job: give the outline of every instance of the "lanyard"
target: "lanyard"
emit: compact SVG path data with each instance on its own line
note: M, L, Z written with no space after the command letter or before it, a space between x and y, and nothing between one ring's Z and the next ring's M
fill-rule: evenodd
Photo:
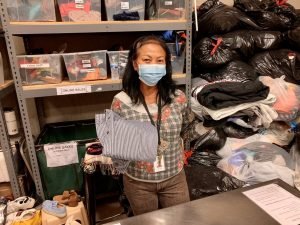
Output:
M158 145L162 144L161 143L160 136L161 118L161 110L162 112L161 103L161 97L159 97L158 106L158 113L156 126L158 135ZM142 103L147 113L152 125L155 126L155 123L150 113L146 103L144 97L142 97Z

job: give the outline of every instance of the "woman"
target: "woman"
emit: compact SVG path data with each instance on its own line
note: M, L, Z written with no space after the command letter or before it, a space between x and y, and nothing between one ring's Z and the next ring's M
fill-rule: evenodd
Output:
M153 125L157 127L158 135L158 147L156 160L154 163L146 162L131 162L123 178L124 190L135 216L144 213L171 206L189 201L189 195L185 175L183 168L183 145L180 136L181 129L183 125L187 103L186 98L183 92L175 89L175 85L172 79L172 71L170 57L170 53L164 41L154 36L142 37L135 41L129 53L129 56L123 79L123 91L117 94L114 98L111 109L122 117L128 120L150 121Z

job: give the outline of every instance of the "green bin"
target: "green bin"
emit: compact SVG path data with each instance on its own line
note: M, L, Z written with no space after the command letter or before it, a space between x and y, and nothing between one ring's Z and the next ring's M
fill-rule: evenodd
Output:
M83 171L79 164L84 157L85 153L85 144L96 141L97 136L96 131L95 124L94 120L87 120L85 121L63 122L60 123L46 124L36 141L35 146L40 169L40 172L43 184L45 197L47 199L52 199L53 196L57 195L62 194L64 190L68 190L73 189L81 193L83 186ZM64 166L56 167L47 167L46 156L43 148L45 144L53 144L65 142L69 142L70 141L75 141L78 143L77 147L78 153L79 163Z

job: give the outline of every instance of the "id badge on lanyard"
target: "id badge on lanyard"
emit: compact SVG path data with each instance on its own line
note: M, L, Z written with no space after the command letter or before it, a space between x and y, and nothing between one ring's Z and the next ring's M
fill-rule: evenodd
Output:
M162 110L161 103L161 99L159 96L158 107L158 112L157 121L156 125L151 115L144 99L143 97L142 101L143 105L146 111L153 126L156 126L158 135L158 155L156 158L156 160L153 165L154 171L155 173L164 171L166 170L165 165L165 160L163 155L163 151L160 149L165 145L162 145L160 135L161 117Z

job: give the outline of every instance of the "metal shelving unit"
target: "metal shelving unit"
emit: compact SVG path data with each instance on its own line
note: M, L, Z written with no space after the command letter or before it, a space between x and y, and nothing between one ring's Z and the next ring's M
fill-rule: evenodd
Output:
M173 29L174 30L187 30L187 20L172 20L174 21L166 20L149 20L147 21L121 21L123 22L115 21L86 22L71 22L73 23L67 22L10 22L9 26L10 33L14 35L39 34L50 34L73 33L89 33L118 32L151 31L161 31Z
M76 82L64 81L61 83L55 84L24 86L23 87L24 98L33 98L40 97L55 96L59 95L58 90L60 88L66 88L70 86L78 87L82 87L85 90L91 90L86 92L87 93L110 91L114 91L121 90L122 86L122 81L120 80L114 80L108 79L106 80L98 80L94 81ZM173 79L177 82L175 83L179 85L184 85L186 82L186 75L184 74L175 74L177 75L173 75ZM89 87L91 88L86 88Z
M185 0L186 6L186 19L182 20L161 20L139 21L108 21L77 23L71 22L9 22L5 0L0 0L1 17L5 34L6 41L17 94L22 120L30 158L37 194L44 198L43 188L41 180L39 168L35 151L34 142L32 134L31 125L29 121L26 99L31 98L54 96L59 95L58 90L62 88L66 88L74 86L79 87L89 87L85 93L96 92L113 91L121 89L121 81L105 80L75 83L73 82L65 81L59 84L26 86L23 86L17 64L16 55L16 47L12 36L24 36L34 34L62 34L85 33L103 33L110 32L110 33L155 31L174 30L185 30L187 35L186 48L186 74L173 75L175 80L180 86L185 84L187 96L189 96L191 83L191 43L192 21L192 2L189 0Z
M14 87L13 80L6 80L3 85L0 85L0 138L2 150L4 154L5 160L7 167L10 180L11 187L15 198L20 197L21 193L19 184L18 182L16 169L14 160L13 159L13 153L11 147L10 140L8 135L6 123L4 118L4 114L1 100L8 94L13 92L14 91Z

